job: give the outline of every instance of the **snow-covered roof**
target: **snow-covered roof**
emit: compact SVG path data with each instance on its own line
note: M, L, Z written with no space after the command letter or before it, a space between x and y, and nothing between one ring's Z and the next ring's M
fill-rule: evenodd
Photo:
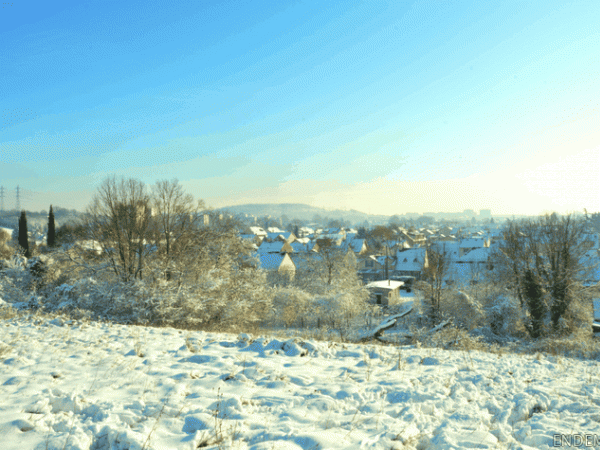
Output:
M397 281L391 280L382 280L378 281L375 281L370 283L365 287L370 288L376 288L381 289L379 288L392 289L397 289L404 285L404 282Z
M460 242L460 247L463 248L473 248L484 247L485 245L485 240L482 238L465 238L467 239L462 239Z
M475 248L471 250L458 259L462 262L475 262L479 263L481 262L485 262L489 259L490 252L489 248L481 247L483 248Z
M259 259L260 267L266 270L274 270L279 268L283 260L286 255L278 253L259 253Z
M283 240L289 240L292 234L291 232L283 231L280 232L268 233L266 238L273 241L278 239Z
M335 234L323 234L319 235L318 239L330 239L334 241L342 240L344 239L344 235L342 234L337 234L333 233Z
M269 242L265 240L261 244L258 248L259 253L278 253L284 251L283 247L286 243L287 242L281 241L277 241Z
M351 249L353 252L358 253L362 250L365 240L363 239L345 239L340 245L340 247L344 250L346 250Z
M251 226L250 229L253 234L261 236L266 236L267 234L267 233L263 228L255 226Z
M411 272L420 271L423 267L425 259L425 248L411 248L401 251L397 251L396 256L396 263L395 270L400 271L413 271Z
M377 262L381 265L384 266L386 262L386 256L384 255L379 255L375 257ZM393 260L392 256L389 256L387 257L388 261L388 265L390 269L390 271L393 267Z
M297 240L289 244L292 247L293 251L298 253L305 252L309 251L307 243L300 242L300 240Z

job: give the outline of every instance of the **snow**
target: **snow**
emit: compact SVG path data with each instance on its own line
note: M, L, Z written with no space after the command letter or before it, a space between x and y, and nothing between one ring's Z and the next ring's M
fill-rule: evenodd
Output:
M585 448L599 448L600 424L599 362L562 357L488 353L373 345L345 344L296 338L279 340L271 337L198 332L26 316L0 321L0 433L3 449L66 449L89 450L232 448L259 450L276 449L434 449L495 448L550 449L559 433L572 442L579 436L592 436L593 445Z
M372 282L367 285L368 288L376 288L395 289L399 288L404 285L404 282L391 280L379 280L381 281L376 281Z

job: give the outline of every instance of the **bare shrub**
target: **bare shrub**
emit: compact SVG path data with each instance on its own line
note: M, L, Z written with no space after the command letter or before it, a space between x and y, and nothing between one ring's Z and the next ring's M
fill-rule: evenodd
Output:
M587 330L580 328L573 333L567 336L555 337L549 337L533 341L527 348L527 353L538 352L547 354L590 359L600 359L600 342L594 338L591 327Z
M441 311L442 317L451 317L454 324L462 328L469 330L481 326L485 323L485 313L481 304L466 293L462 291L454 291L446 295L444 301L441 306Z
M313 306L314 298L309 294L304 291L297 288L281 288L274 291L273 300L273 308L269 317L269 322L274 325L280 325L291 326L296 325L302 327L312 325L315 319Z
M466 330L451 326L447 326L439 331L432 333L427 329L421 329L414 333L412 339L413 344L419 344L423 347L428 347L448 349L468 350L489 351L489 346L482 341L481 337L472 337Z

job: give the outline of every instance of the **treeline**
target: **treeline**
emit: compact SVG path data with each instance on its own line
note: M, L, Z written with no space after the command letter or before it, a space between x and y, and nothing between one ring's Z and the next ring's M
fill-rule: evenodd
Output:
M211 214L203 202L186 193L177 180L161 181L147 187L141 180L109 177L100 185L89 206L76 223L65 224L56 229L49 218L47 245L32 252L28 248L25 224L23 238L11 257L5 260L2 280L3 296L12 303L35 308L60 309L72 313L161 326L167 325L186 328L237 329L269 324L275 325L326 326L344 334L353 319L365 309L366 290L361 285L354 270L344 269L337 261L337 254L324 250L321 259L308 263L295 279L263 270L253 256L253 249L240 238L236 220ZM204 214L210 214L209 225L204 223Z
M526 335L532 338L570 334L584 328L590 335L593 315L591 300L599 295L598 280L598 249L595 234L584 219L575 219L570 215L559 217L556 213L539 217L507 222L501 234L500 239L476 284L466 287L459 293L445 284L450 265L449 255L428 248L428 266L424 270L424 277L419 286L424 294L425 313L436 324L450 316L471 326L485 326L494 332L519 336Z

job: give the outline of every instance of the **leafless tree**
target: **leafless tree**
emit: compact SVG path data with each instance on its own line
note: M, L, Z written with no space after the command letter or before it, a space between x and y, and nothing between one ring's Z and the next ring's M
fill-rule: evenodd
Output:
M430 310L429 315L434 324L441 322L441 303L443 292L444 280L448 271L450 262L446 252L440 252L430 247L427 250L427 264L423 268L423 279L424 283L421 283L428 293L430 304Z
M202 221L201 212L205 210L204 202L200 200L196 201L192 195L185 193L177 178L169 181L165 180L157 181L152 188L152 230L155 234L154 241L158 254L163 258L164 272L167 280L171 279L176 264L186 253L190 252L194 241L197 236Z
M330 237L317 240L318 252L296 257L300 264L299 273L297 277L298 282L305 288L317 287L329 289L335 286L352 284L354 279L357 278L356 265L356 258L349 254L344 248L338 246Z
M149 245L151 226L151 198L143 182L135 179L117 178L113 175L102 182L87 211L87 228L92 240L98 243L109 260L112 269L117 277L124 281L141 278L145 260L150 250Z

